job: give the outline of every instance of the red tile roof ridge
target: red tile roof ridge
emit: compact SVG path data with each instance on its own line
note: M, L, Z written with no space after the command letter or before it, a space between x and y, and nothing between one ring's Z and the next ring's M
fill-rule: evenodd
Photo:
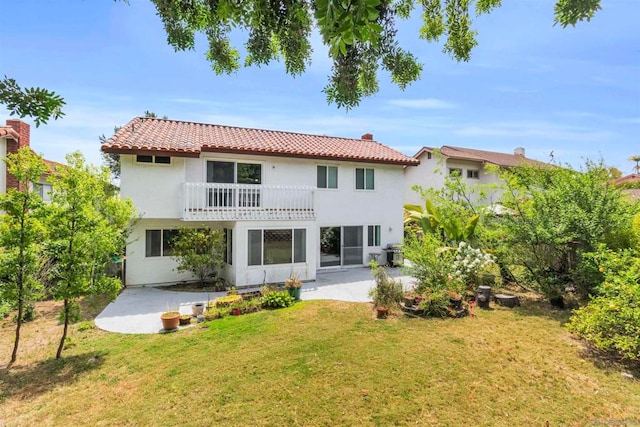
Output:
M131 120L128 124L137 119L148 120L152 120L181 123L204 126L228 128L242 130L249 130L266 132L283 133L295 135L319 137L334 139L341 139L357 141L364 141L360 138L356 138L318 134L308 133L293 131L289 131L270 129L241 126L239 126L218 124L184 120L165 118L154 117L138 116ZM369 142L373 142L385 147L385 145L375 140L365 140Z
M19 139L20 137L19 133L11 126L0 126L0 137L10 137L14 139Z
M120 129L102 145L102 151L120 153L152 154L156 152L170 152L179 154L197 156L203 152L252 153L265 155L336 160L408 165L418 165L419 161L375 140L339 137L298 132L253 128L150 117L135 117Z

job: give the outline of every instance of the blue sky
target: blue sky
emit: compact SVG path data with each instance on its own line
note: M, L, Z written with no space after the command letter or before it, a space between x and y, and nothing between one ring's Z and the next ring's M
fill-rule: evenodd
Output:
M591 22L565 29L553 26L553 0L504 0L504 6L476 20L479 43L468 63L457 63L441 52L441 44L428 44L417 37L420 22L416 18L399 24L401 42L425 64L422 79L402 92L381 73L381 91L349 112L327 104L323 92L331 66L318 36L314 36L314 61L305 75L294 78L285 74L282 64L244 69L231 76L216 76L204 56L206 45L201 39L195 51L175 53L166 43L166 35L151 3L145 0L131 0L129 5L111 0L23 0L3 3L3 23L0 27L0 73L14 78L23 86L42 86L61 94L67 101L65 118L32 129L32 147L49 159L61 161L68 152L80 149L91 162L100 163L98 135L111 135L114 125L122 125L146 110L175 119L360 138L363 133L372 133L377 140L412 156L423 146L449 145L508 152L519 146L526 147L527 156L548 162L551 151L555 160L579 166L584 158L599 159L630 174L634 164L626 159L640 152L640 55L640 0L603 0L603 8ZM245 39L240 33L236 41L241 45ZM8 112L0 111L0 118L8 118Z

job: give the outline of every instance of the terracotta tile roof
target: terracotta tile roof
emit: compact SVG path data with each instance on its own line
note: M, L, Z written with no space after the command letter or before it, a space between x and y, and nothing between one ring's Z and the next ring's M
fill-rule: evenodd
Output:
M245 128L154 118L139 117L132 120L102 145L102 151L117 153L165 153L186 157L197 157L203 152L216 152L269 155L276 156L323 159L348 160L358 162L365 162L406 165L418 165L419 161L373 140L335 137L280 131Z
M614 182L615 185L619 185L629 183L640 183L640 174L632 174L616 179Z
M532 165L545 165L545 163L534 160L521 155L466 148L450 146L443 146L439 149L443 157L455 159L477 161L507 167L518 166L523 164L523 162ZM413 157L418 157L424 152L433 152L436 148L424 147Z
M14 139L19 139L20 135L10 126L0 126L0 138L9 137L10 137Z

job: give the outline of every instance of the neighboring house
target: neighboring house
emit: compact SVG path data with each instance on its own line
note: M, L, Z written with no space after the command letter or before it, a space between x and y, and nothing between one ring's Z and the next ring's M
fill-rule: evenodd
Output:
M640 200L640 174L635 173L627 175L617 179L614 181L614 185L621 187L623 192L632 200Z
M209 227L223 231L226 239L225 267L223 275L230 283L240 286L284 282L293 272L303 280L314 280L318 269L365 265L388 244L399 243L403 237L403 208L404 166L416 166L419 162L375 141L370 133L354 139L139 117L129 122L102 146L102 151L121 154L121 195L132 199L141 217L135 224L127 249L126 281L128 285L160 284L193 279L192 275L176 272L177 263L171 256L171 239L180 227Z
M449 146L443 146L438 149L425 146L412 157L420 161L420 166L405 169L405 179L404 203L422 205L423 201L418 192L412 190L412 186L419 185L424 188L442 189L447 175L455 173L460 175L464 182L470 185L475 184L498 184L502 181L496 176L487 172L486 165L495 165L501 167L513 167L525 164L544 164L525 157L525 149L520 147L515 149L513 154ZM501 193L497 188L488 196L496 203Z
M6 120L6 126L0 126L0 194L4 194L10 188L18 188L19 184L16 178L8 173L4 160L8 154L15 153L20 149L24 147L30 147L30 125L20 120ZM48 177L55 172L55 167L60 164L55 162L43 159L48 169L46 173L42 175L38 181L33 183L33 189L38 192L45 202L50 202L52 189L51 185L48 181Z

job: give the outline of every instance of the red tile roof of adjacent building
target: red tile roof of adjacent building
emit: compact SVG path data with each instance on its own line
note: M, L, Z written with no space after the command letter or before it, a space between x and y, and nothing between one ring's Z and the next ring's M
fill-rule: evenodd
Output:
M629 183L640 183L640 174L630 174L617 179L614 182L615 185L619 185Z
M102 151L107 152L127 154L145 154L164 153L176 156L189 157L197 157L203 152L250 154L319 159L406 165L418 165L419 161L371 139L355 139L269 130L246 128L154 118L136 117L123 127L102 146Z
M524 163L532 165L545 165L545 163L527 158L523 155L496 152L451 146L442 146L439 150L444 157L454 159L478 161L505 167L521 166ZM424 152L433 152L436 148L424 147L413 157L418 157Z
M10 126L0 126L0 138L6 137L10 137L14 139L18 139L20 137L18 133Z

